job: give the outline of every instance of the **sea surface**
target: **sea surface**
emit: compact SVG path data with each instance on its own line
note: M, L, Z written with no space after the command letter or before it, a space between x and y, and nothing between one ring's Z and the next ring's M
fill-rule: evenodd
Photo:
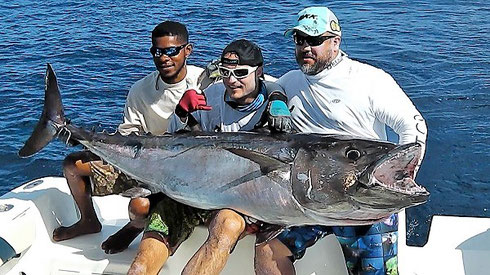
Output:
M283 36L284 30L293 24L297 12L306 6L327 4L339 17L343 31L342 48L351 57L384 69L394 77L426 119L429 131L426 156L417 178L431 193L429 203L408 210L409 241L418 246L425 242L429 222L433 214L490 217L490 4L489 0L377 1L241 1L218 0L212 1L80 1L64 0L36 1L0 1L0 195L29 180L48 175L62 175L61 166L63 158L78 148L68 148L60 142L55 142L33 157L21 160L16 153L29 136L41 113L44 89L43 79L47 62L52 64L57 74L67 115L75 124L114 130L121 121L125 98L131 85L154 69L149 49L151 29L160 22L169 19L186 23L195 50L188 63L204 66L211 60L218 57L225 45L235 39L247 38L260 45L264 53L267 73L277 77L297 67L294 57L294 46L291 39Z

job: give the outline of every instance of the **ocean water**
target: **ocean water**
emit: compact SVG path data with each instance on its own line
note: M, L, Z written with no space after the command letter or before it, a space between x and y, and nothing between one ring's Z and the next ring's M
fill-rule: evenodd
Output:
M426 156L416 180L432 192L428 203L408 210L409 241L418 246L425 242L432 214L490 217L490 45L490 3L486 0L382 1L231 1L227 0L178 2L174 1L82 1L62 0L38 1L0 1L0 195L29 180L48 175L60 175L63 157L77 148L68 148L56 141L32 158L20 159L16 153L33 130L42 109L45 67L47 62L52 63L58 77L66 113L77 125L96 126L113 130L121 120L125 97L130 86L154 69L149 51L151 31L156 24L167 19L176 20L187 24L195 51L188 63L203 66L213 58L217 58L226 44L237 38L251 39L262 47L266 63L266 72L277 77L297 67L294 58L294 44L281 34L294 23L296 12L309 5L328 5L339 17L343 30L342 49L354 58L382 68L393 76L413 101L427 121L429 131Z

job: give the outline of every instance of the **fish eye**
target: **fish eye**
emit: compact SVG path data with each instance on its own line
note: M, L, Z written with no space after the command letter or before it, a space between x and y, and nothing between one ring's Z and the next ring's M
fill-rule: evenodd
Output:
M348 148L346 151L345 156L349 159L353 161L354 161L358 160L361 156L361 152L359 150L352 148Z

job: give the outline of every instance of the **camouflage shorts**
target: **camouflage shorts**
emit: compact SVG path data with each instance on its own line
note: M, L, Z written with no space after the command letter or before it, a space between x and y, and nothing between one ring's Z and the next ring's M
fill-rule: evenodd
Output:
M92 195L97 196L102 196L114 194L119 194L125 191L138 185L137 181L130 178L123 173L122 173L110 164L105 164L101 161L93 161L89 162L92 174L91 180L92 184Z
M196 226L206 224L214 214L215 210L203 210L185 205L173 200L162 194L158 201L151 207L145 228L145 232L156 232L160 234L170 251L170 256L174 253L182 242L186 240L191 234Z

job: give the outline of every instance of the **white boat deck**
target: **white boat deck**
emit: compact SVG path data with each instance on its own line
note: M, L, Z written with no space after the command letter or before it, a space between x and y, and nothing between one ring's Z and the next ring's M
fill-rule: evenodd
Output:
M103 225L103 232L84 236L57 243L51 240L52 231L61 224L69 225L78 220L76 209L64 178L48 177L28 183L13 190L0 198L0 206L9 204L15 206L7 212L0 212L0 237L4 238L17 251L23 251L20 257L15 258L0 266L0 274L117 274L125 274L135 255L140 238L134 241L127 250L121 253L106 255L99 245L128 221L127 211L128 199L116 195L94 198L95 207ZM400 274L479 274L490 274L490 218L451 217L434 216L428 244L422 248L405 246L404 212L400 215L399 266ZM340 248L334 236L328 236L308 250L304 258L295 263L297 274L336 274L343 275L347 274ZM207 229L199 226L188 240L183 243L174 256L170 257L160 274L179 274L187 261L207 238ZM249 236L239 242L222 274L253 274L253 256L254 236Z
M399 243L400 245L398 254L399 264L399 268L401 275L408 274L420 275L425 274L447 274L490 275L490 218L461 217L451 216L434 216L433 219L427 244L423 247L413 247L405 245L406 243L405 217L404 212L400 214L399 237Z
M82 236L57 243L51 240L52 231L61 224L66 225L72 224L78 220L78 216L74 202L64 179L51 177L40 179L19 187L6 194L0 198L0 204L10 204L16 206L5 213L0 213L0 236L7 240L18 252L26 249L19 258L15 258L0 267L0 274L51 274L125 274L135 256L140 237L133 242L128 249L121 253L109 255L104 253L100 246L105 239L127 223L128 219L127 210L129 199L115 195L100 197L94 197L94 204L99 217L103 225L103 232ZM309 251L307 255L322 255L314 258L323 258L314 264L308 261L300 261L296 263L298 274L322 274L321 270L329 270L331 274L347 275L345 264L338 264L343 262L341 254L331 253L338 257L329 257L323 252L326 246L340 252L340 247L333 236L321 240L322 244ZM207 237L207 229L203 227L198 227L188 240L183 243L172 257L171 256L159 274L179 274L189 259L197 250ZM239 242L231 256L222 274L253 274L253 250L255 237L248 236Z

